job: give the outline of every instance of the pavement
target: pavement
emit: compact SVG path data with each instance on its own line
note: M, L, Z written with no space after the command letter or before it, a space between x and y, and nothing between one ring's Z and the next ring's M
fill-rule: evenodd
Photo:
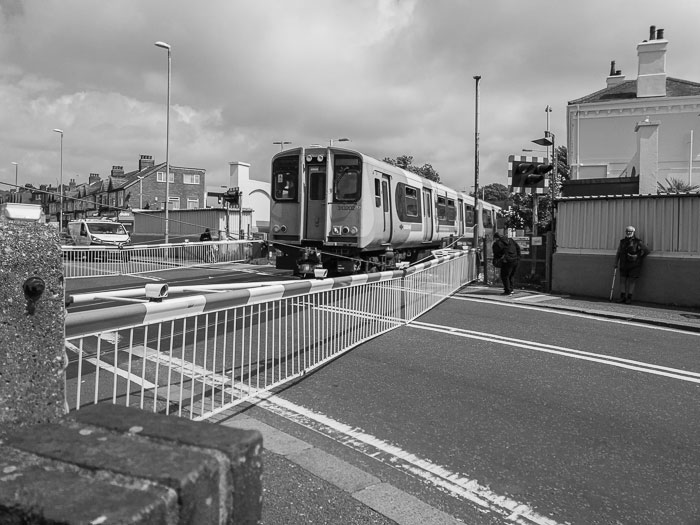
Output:
M211 422L241 428L256 429L262 432L264 441L263 464L263 525L330 524L378 524L419 525L434 524L455 525L464 523L407 493L343 460L262 421L241 408L219 415ZM480 300L505 302L570 311L595 316L667 327L696 332L700 332L700 308L679 308L646 303L621 304L604 299L542 293L528 290L517 290L512 296L503 296L501 287L472 284L460 290L457 294Z

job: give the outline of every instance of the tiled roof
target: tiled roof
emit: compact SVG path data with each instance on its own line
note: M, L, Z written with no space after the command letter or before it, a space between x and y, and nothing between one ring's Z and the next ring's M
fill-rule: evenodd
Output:
M637 99L637 80L628 80L575 100L569 101L568 105L582 104L625 99ZM666 82L666 97L700 96L700 83L693 82L685 80L667 77ZM662 97L651 97L654 98L664 98Z

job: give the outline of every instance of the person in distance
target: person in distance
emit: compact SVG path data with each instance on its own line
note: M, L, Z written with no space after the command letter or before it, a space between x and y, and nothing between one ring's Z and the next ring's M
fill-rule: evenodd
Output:
M512 295L514 292L514 276L517 269L521 254L520 246L512 239L498 232L494 232L494 242L492 246L494 266L500 268L500 275L504 288L502 295Z
M616 255L615 264L615 268L619 267L621 279L621 296L619 302L630 304L635 290L636 282L640 275L643 261L650 251L646 245L636 235L636 231L634 226L627 226L625 230L625 237L620 240Z

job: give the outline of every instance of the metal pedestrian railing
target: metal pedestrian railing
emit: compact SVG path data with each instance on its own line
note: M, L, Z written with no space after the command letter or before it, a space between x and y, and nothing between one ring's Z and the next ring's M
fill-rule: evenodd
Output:
M69 361L66 373L67 401L71 411L92 403L108 402L195 419L204 419L218 412L251 399L322 365L365 341L405 324L436 305L476 276L475 253L455 252L406 270L313 281L297 281L265 287L217 293L66 314L66 345Z
M177 244L139 245L119 247L113 246L62 246L65 278L92 277L150 272L208 264L246 261L261 252L262 241L246 241L237 241L186 242Z

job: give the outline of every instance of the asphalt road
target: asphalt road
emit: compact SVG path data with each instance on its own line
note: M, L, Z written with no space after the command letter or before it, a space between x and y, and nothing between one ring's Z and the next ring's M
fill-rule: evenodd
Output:
M622 524L697 523L700 519L700 403L699 334L508 303L483 303L460 295L449 299L414 323L364 344L249 411L254 416L385 479L436 508L467 523L510 523L517 518L523 523Z

